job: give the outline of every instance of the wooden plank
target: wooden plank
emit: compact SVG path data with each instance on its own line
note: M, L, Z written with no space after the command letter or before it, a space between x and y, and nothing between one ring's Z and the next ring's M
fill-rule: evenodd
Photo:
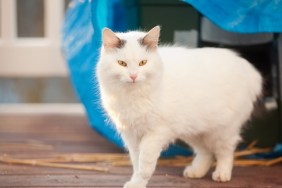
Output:
M104 173L93 171L78 170L70 169L55 168L43 167L34 166L22 165L0 164L0 169L2 169L2 171L0 171L0 175L41 175L54 174L52 175L59 174L94 174L105 175L109 174L116 175L131 175L132 173L132 168L130 167L122 167L108 166L109 168L109 173ZM184 168L174 167L175 168L169 167L158 167L155 172L155 175L171 175L182 176L182 172ZM85 166L88 163L84 163ZM90 165L92 164L91 162Z
M88 125L88 122L85 116L79 115L75 116L67 115L54 115L50 114L42 115L30 115L32 114L27 115L23 114L19 115L6 115L0 114L1 121L0 123L0 127L9 129L9 125L13 126L18 129L19 128L27 126L26 127L26 128L31 127L36 127L40 126L49 125L51 129L55 127L52 127L56 125L66 126L67 127L69 125L78 127L83 124L84 125ZM40 129L36 131L39 131L43 129ZM49 129L44 129L47 130ZM71 130L73 129L68 129Z
M41 115L41 117L46 115L61 115L76 116L80 116L85 115L85 111L83 105L79 103L11 103L13 104L7 103L1 103L0 106L0 115L20 115L18 114L25 115Z
M70 116L54 115L38 116L24 115L20 116L10 115L2 115L0 118L0 142L2 145L0 143L0 150L4 153L16 154L23 150L27 152L49 153L86 152L121 152L122 150L118 148L113 144L109 142L94 131L89 126L85 116ZM36 150L29 148L3 147L4 143L38 143L55 146L49 151L40 150Z
M122 187L122 186L130 177L129 175L123 176L119 175L104 175L106 174L101 175L95 174L96 175L84 174L82 175L10 175L8 176L4 175L0 176L0 186L24 187L29 187L42 186L46 185L55 187L63 185L66 186L95 187L103 187L107 186L111 187L116 186ZM151 186L162 186L164 185L169 187L173 186L174 187L191 187L191 183L187 179L171 176L166 176L164 179L164 176L154 176L151 182L150 181Z
M101 174L102 175L94 174L80 174L62 175L58 174L54 175L53 174L49 175L0 175L0 187L10 186L15 187L37 187L46 185L50 187L66 186L93 187L114 187L118 186L120 187L131 177L128 175L117 175L107 174L109 175ZM149 183L149 187L199 187L208 188L212 187L223 188L230 188L255 187L253 188L262 187L281 187L282 181L275 179L271 177L272 175L265 176L265 174L261 174L261 175L256 172L255 176L251 177L244 173L244 175L234 176L232 181L227 183L217 183L212 181L209 176L202 179L186 179L182 177L178 176L166 175L155 175Z
M258 184L262 187L276 187L282 185L281 172L282 166L276 166L272 167L237 167L234 169L233 178L231 182L226 183L222 184L211 181L211 171L207 176L202 179L196 180L186 179L182 177L182 168L166 168L166 172L164 168L159 168L153 177L152 181L150 183L151 186L171 186L171 182L174 182L177 187L185 185L185 187L188 182L198 186L196 187L231 187L229 188L237 187L257 187ZM89 184L82 184L76 185L82 187L87 186L91 186L98 185L102 187L107 186L114 186L110 181L115 181L114 178L115 177L119 179L125 179L129 177L131 173L130 167L113 167L116 169L111 169L109 173L101 173L89 171L71 170L56 169L36 167L32 167L22 166L22 170L20 170L19 166L13 166L13 170L18 172L11 173L6 167L6 171L2 171L1 175L13 179L13 177L27 177L22 179L22 182L18 179L18 183L28 186L43 186L39 184L31 184L25 181L30 177L38 177L44 183L49 186L60 186L56 184L49 184L49 181L54 181L45 178L52 175L52 179L56 178L63 179L68 179L65 177L73 177L74 175L78 175L84 178L89 176L93 177ZM101 181L101 176L109 178L107 182ZM69 185L68 183L64 183L65 187ZM6 182L6 178L2 180L4 180L2 181ZM30 173L25 173L26 170ZM11 185L16 186L18 185L11 184ZM163 180L159 182L161 178ZM8 180L7 184L10 184ZM122 183L121 181L116 183ZM96 180L97 177L99 180ZM73 184L73 186L77 184Z
M10 116L0 116L0 154L7 154L17 158L45 158L54 156L65 153L76 153L80 152L85 153L106 152L111 153L123 151L113 144L109 142L90 128L85 117L55 116L51 115L43 116L19 116L14 115ZM0 187L82 187L104 187L121 187L130 178L131 172L131 167L110 167L109 173L101 173L92 171L88 171L43 167L19 165L0 164ZM182 178L182 172L184 167L180 168L170 167L158 167L152 179L149 184L149 187L179 187L228 188L251 187L249 188L266 187L273 188L278 187L282 187L282 180L281 175L282 169L282 165L270 167L235 167L232 181L227 183L216 183L211 180L211 171L202 179L193 180ZM28 144L43 144L42 148L36 149ZM24 144L17 147L17 143ZM51 149L45 149L51 146Z

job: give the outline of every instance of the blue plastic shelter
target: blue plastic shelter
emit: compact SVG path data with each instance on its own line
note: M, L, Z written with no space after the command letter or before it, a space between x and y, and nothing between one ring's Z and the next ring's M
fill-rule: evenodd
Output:
M108 27L115 31L125 31L127 28L125 14L126 9L123 7L122 0L73 0L70 5L66 15L63 30L63 50L68 64L71 80L78 97L84 106L91 126L98 132L106 138L120 147L124 146L119 136L116 132L113 125L106 116L101 106L95 73L95 67L99 55L99 51L101 44L101 31L104 27ZM282 32L282 22L281 18L282 12L282 0L271 1L267 0L239 0L235 1L229 0L183 0L191 4L197 9L216 24L225 29L231 31L248 33L263 32ZM174 145L162 154L165 156L182 155L188 155L192 153L186 148L178 145Z

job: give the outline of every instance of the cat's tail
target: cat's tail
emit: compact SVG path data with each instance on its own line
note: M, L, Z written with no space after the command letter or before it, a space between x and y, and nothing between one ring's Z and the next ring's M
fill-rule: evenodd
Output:
M258 98L258 99L254 104L252 115L252 117L257 118L261 118L266 114L268 110L267 110L264 100L262 98Z
M255 103L261 101L263 96L263 79L261 74L253 67L251 68L255 69L249 74L250 78L249 80L250 94L253 102Z
M256 118L260 118L264 117L267 113L277 109L278 108L277 101L273 98L266 98L260 97L254 104L254 108L252 114L253 117Z
M251 74L249 74L250 78L249 81L250 93L253 103L253 109L252 116L255 118L260 118L264 117L267 113L268 112L276 108L276 104L275 100L271 99L268 99L264 98L263 91L264 81L262 76L257 69L250 64L248 65L251 65L253 70Z

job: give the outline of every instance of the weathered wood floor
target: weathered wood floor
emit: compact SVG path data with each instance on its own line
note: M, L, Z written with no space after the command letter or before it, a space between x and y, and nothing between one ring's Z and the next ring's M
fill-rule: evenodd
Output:
M84 117L75 116L75 117L59 115L51 115L45 116L39 115L35 116L27 115L0 115L0 156L5 154L19 158L39 158L51 156L64 153L118 153L122 151L90 129L87 122ZM123 183L130 178L131 168L127 167L112 167L109 173L101 173L92 171L88 171L42 167L20 165L0 164L0 187L26 187L30 188L37 187L90 187L94 188L101 187L122 187ZM262 187L270 188L277 187L282 187L282 165L270 167L235 167L232 181L228 183L216 183L211 181L211 171L205 178L196 180L185 179L181 176L183 168L158 168L150 182L148 187L170 187L221 188L244 188L251 187L255 188ZM53 147L34 147L34 144L40 144L52 146Z

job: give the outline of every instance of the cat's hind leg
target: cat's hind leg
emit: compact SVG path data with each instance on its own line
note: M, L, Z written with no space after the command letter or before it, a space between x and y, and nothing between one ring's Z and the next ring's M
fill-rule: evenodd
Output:
M201 178L206 175L206 174L210 168L214 160L213 154L207 148L202 145L198 144L200 143L194 144L189 143L192 146L195 153L196 154L193 160L191 165L188 165L185 169L183 173L183 176L189 178Z
M215 157L217 162L215 171L213 172L212 177L213 180L219 182L226 182L231 180L233 164L234 152L239 139L240 139L239 135L237 136L233 136L233 138L231 137L227 140L217 141L221 143L216 143L216 147L214 153Z

